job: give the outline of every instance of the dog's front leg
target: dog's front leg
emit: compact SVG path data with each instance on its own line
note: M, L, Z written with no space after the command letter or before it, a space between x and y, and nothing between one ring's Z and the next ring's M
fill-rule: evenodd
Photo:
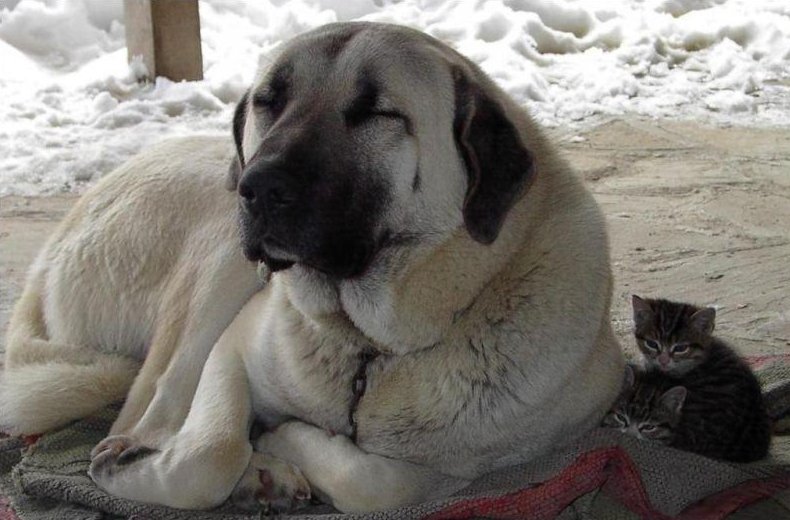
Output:
M317 427L298 421L292 421L282 425L273 432L263 434L256 443L256 451L265 452L296 465L308 480L315 494L343 512L366 512L404 506L446 496L467 485L467 481L441 474L426 467L365 452L344 435L333 435Z
M172 436L181 428L189 410L205 363L213 347L238 311L258 287L255 272L240 255L232 254L221 248L212 254L207 255L193 272L183 266L171 282L162 303L149 353L109 434L130 436L142 443L158 446L160 440Z
M219 505L229 496L249 464L252 448L248 438L252 413L248 381L242 358L235 348L239 339L225 334L213 350L202 373L192 405L182 428L159 446L147 446L132 438L121 436L111 437L102 442L94 451L89 473L99 486L115 495L130 499L180 508L201 509Z

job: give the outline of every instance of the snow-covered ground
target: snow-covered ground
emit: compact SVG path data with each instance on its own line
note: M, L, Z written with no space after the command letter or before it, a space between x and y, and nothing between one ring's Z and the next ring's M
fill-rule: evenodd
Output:
M177 84L161 78L152 84L139 84L140 65L126 65L122 0L0 0L0 194L38 194L77 190L109 171L145 145L169 135L228 132L232 107L252 79L257 66L285 39L326 22L362 19L391 22L417 27L451 44L478 63L545 125L569 127L587 124L606 116L628 114L762 125L790 125L790 0L203 0L200 5L205 81Z

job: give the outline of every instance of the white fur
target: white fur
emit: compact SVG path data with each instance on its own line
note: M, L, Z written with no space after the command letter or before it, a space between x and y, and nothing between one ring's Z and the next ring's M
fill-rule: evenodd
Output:
M220 187L233 149L223 138L194 138L170 141L132 160L102 180L82 197L40 253L32 268L28 282L9 322L6 365L0 384L0 425L18 433L40 433L92 412L113 401L123 398L129 391L140 361L147 359L113 433L128 433L145 412L151 431L180 426L197 382L198 374L213 344L249 295L259 287L254 268L239 253L235 227L235 198Z
M353 72L366 65L378 66L391 103L412 117L413 137L380 127L365 138L372 150L359 149L359 160L382 161L391 196L381 218L393 231L412 234L415 243L383 250L362 277L337 282L300 264L275 275L224 328L255 288L254 269L237 256L233 196L221 192L212 181L229 158L217 141L186 140L137 160L86 196L44 252L41 270L59 273L42 285L35 277L19 308L38 297L59 299L39 310L47 327L30 326L31 312L23 313L12 322L12 334L32 336L55 330L71 343L133 354L151 344L142 370L111 436L97 448L90 473L99 485L119 496L180 507L202 508L219 504L235 487L256 485L248 431L254 417L270 428L254 447L297 466L317 493L343 511L370 511L445 496L488 470L537 456L597 424L619 389L624 361L609 324L611 277L605 221L593 199L523 111L467 61L444 46L413 31L384 26L363 33L342 54L336 67L349 73L332 79L321 75L325 65L315 52L295 69L309 79L320 76L326 110L336 109L343 93L353 90ZM452 131L454 104L450 64L459 67L506 112L537 164L535 182L510 211L496 241L488 246L474 241L464 228L462 212L468 182ZM368 366L368 386L356 415L359 426L357 445L349 440L350 383L359 367L358 354L371 346L382 354ZM264 137L254 111L248 110L243 155L252 155ZM116 465L118 454L144 446L158 450L130 464ZM63 300L80 283L90 286L75 298L94 293L96 302ZM421 190L412 190L409 184L417 166L422 174ZM122 195L152 185L157 189L126 201ZM399 50L419 56L417 60L397 59ZM10 357L16 356L25 340L10 345ZM42 367L51 351L29 366ZM293 44L310 46L311 34ZM95 236L90 244L72 237ZM19 403L6 393L0 402ZM200 368L215 341L198 383Z

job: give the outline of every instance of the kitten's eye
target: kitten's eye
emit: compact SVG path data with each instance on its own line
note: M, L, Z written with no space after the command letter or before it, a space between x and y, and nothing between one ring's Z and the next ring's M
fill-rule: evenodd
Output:
M651 350L658 352L660 350L657 342L653 340L649 339L645 339L644 342L645 347L646 347Z
M644 433L649 433L654 432L657 428L657 426L653 424L642 424L644 425L640 425L640 431Z
M622 424L622 425L627 426L629 423L628 419L624 414L617 412L616 412L614 416L616 420Z
M684 354L688 352L690 347L689 344L677 344L672 347L672 353L675 354Z

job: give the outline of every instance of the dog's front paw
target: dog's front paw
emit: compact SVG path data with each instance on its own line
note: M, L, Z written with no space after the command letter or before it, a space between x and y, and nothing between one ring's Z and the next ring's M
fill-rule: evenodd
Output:
M88 473L95 482L106 489L106 484L115 474L131 464L157 452L157 450L141 444L132 437L121 435L107 437L94 447L91 453L91 462Z
M311 490L309 484L297 467L291 464L268 455L254 452L247 469L231 495L231 499L234 504L245 509L262 509L266 513L282 513L300 508L308 503L311 497Z

